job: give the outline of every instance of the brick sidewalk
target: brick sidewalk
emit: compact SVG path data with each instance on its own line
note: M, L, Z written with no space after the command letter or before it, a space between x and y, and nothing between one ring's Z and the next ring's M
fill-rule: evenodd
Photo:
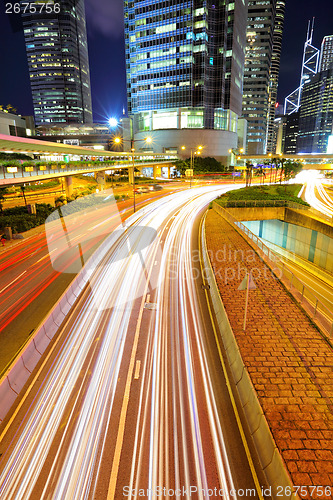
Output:
M333 351L306 315L298 306L280 282L273 277L271 272L249 245L229 223L213 210L208 210L206 222L207 246L223 303L245 364L257 393L269 426L295 486L330 486L331 495L323 494L319 488L311 488L302 498L313 498L329 499L333 497ZM249 292L249 304L246 333L243 330L243 323L246 292L237 290L247 270L252 270L257 289Z

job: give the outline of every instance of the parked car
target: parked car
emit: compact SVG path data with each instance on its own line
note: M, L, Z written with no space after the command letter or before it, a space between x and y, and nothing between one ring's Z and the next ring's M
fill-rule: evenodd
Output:
M135 189L135 193L137 194L148 193L149 191L148 187L138 187Z

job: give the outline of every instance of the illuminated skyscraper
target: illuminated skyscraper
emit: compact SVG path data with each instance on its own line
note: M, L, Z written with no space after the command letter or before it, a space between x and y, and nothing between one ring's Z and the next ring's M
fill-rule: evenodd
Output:
M182 144L192 147L202 143L207 145L206 153L216 156L227 156L229 148L237 147L237 121L242 109L243 72L246 38L247 0L201 1L197 0L183 1L168 0L153 2L134 0L124 2L125 10L125 28L128 100L128 110L134 121L134 132L138 138L143 137L144 131L153 131L153 148L179 152Z
M330 36L325 36L322 42L320 60L319 68L320 66L320 71L323 71L330 68L333 64L333 35L328 35Z
M275 152L276 146L276 127L274 127L274 123L276 108L278 85L280 67L280 63L283 33L285 9L285 0L277 0L276 5L276 10L273 35L273 47L271 64L270 75L269 109L266 150L268 152Z
M314 18L311 24L309 20L306 39L304 47L301 75L299 87L285 98L284 114L288 114L297 113L299 110L304 85L308 83L315 74L316 76L319 66L320 50L313 46L312 42L314 29Z
M304 85L301 98L297 144L297 153L327 153L330 136L333 134L333 66L330 68L320 72L313 76L309 82Z
M84 0L63 0L57 4L61 6L59 13L46 13L46 9L40 10L38 2L24 2L34 4L37 13L31 13L35 9L26 9L26 13L22 15L34 110L36 126L45 123L92 123L92 112L89 67L84 5ZM56 5L53 1L47 5Z
M244 81L243 108L243 115L248 122L247 143L247 151L251 154L259 154L266 153L269 130L269 125L274 119L271 107L275 105L281 46L285 2L276 0L249 0L248 9L247 44L246 51ZM273 53L274 40L275 48Z

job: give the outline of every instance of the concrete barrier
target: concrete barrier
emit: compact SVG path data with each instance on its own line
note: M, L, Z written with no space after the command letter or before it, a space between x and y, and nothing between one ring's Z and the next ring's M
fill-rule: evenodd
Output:
M0 380L0 422L3 421L20 392L23 388L43 354L69 314L73 306L89 282L94 269L102 262L110 247L110 243L114 242L115 237L112 232L102 243L99 247L98 251L93 254L65 291L46 317L38 327L32 336L17 357L14 364L9 367ZM120 231L116 236L116 241L122 234Z
M209 286L209 292L211 301L218 328L218 332L224 347L243 413L247 422L252 441L257 452L261 468L265 476L268 483L272 488L272 498L277 500L282 497L277 492L293 491L292 482L283 460L274 440L250 377L242 359L237 343L222 302L211 264L210 263L206 243L205 226L203 223L201 236L202 249L202 258L206 282ZM298 495L290 494L289 496L284 493L283 498L293 500L299 499Z
M89 280L89 274L84 269L76 277L69 287L65 291L47 316L39 326L29 341L20 353L15 362L7 371L0 380L0 421L3 421L20 392L28 380L31 374L65 319L79 296Z

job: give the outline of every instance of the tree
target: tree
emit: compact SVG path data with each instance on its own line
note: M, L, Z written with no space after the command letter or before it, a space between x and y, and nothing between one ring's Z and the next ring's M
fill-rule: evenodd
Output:
M181 175L185 175L185 171L190 168L190 159L185 159L187 160L179 160L175 162L175 166L177 170L178 171L179 171Z
M258 174L260 177L260 187L261 185L261 181L264 186L265 173L265 170L263 169L263 165L259 165L258 170Z
M5 195L7 192L7 188L5 187L1 187L0 190L0 209L1 215L3 212L3 202L5 199Z
M25 204L27 207L27 202L25 194L25 186L21 185L20 187L21 189L22 195L24 199Z
M292 177L293 178L302 170L303 166L301 162L297 161L287 160L284 164L284 177L285 181L289 181ZM286 183L285 185L285 192L286 190Z
M247 161L246 162L246 187L250 187L252 179L252 175L253 165L251 162Z
M55 205L56 207L60 207L65 204L66 200L65 196L63 195L58 196L60 197L55 198Z

